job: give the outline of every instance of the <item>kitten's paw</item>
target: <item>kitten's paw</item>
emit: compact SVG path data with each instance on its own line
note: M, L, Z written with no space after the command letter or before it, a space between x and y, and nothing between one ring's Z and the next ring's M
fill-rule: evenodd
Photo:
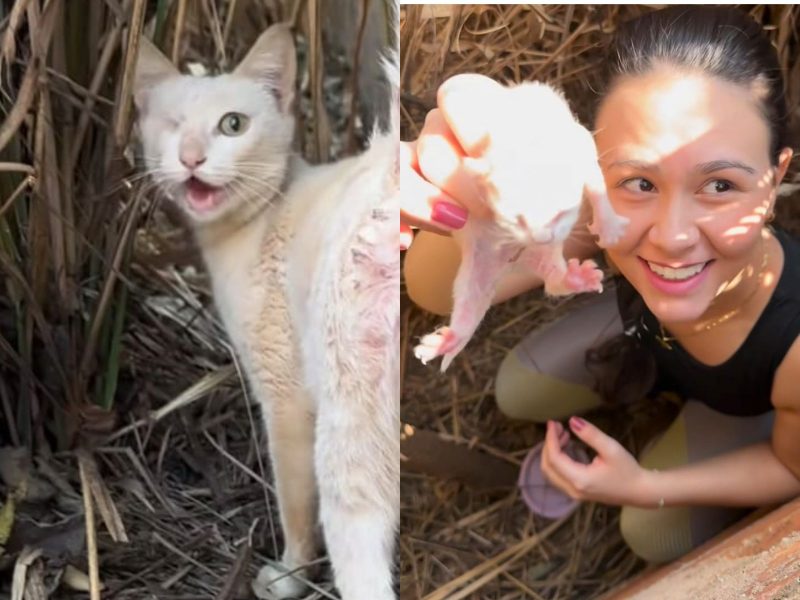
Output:
M594 291L602 292L603 288L602 284L603 274L592 259L581 262L576 259L570 259L567 264L567 271L562 274L557 274L545 280L545 292L550 295L555 296Z
M442 356L441 371L444 372L452 362L455 357L463 348L469 340L458 334L452 329L448 327L441 327L434 332L423 337L420 342L414 349L415 356L425 364L438 356Z
M263 566L251 586L256 597L263 600L280 600L292 598L301 598L307 589L307 586L291 575L286 575L287 571L271 565Z
M587 260L580 262L576 259L569 259L567 266L567 272L565 276L565 282L568 288L576 293L593 291L602 292L603 271L598 268L596 263L592 260Z

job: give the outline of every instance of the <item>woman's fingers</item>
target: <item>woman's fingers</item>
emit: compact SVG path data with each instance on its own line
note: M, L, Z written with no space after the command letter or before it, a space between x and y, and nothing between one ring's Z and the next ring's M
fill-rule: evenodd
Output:
M595 450L600 457L607 460L613 458L621 450L625 451L618 442L590 423L578 417L572 417L569 421L569 426L576 436L589 446Z
M553 422L547 426L552 429L552 434L548 451L548 467L555 476L566 482L571 489L577 492L585 491L588 481L590 465L586 465L573 459L560 448L562 447L557 447L558 439L563 432L569 435L559 423Z
M450 128L441 110L435 109L428 113L425 123L416 144L416 155L420 172L428 182L439 188L458 201L469 213L485 218L491 217L492 212L483 190L482 176L464 163L465 154Z
M496 110L496 104L493 100L494 95L502 92L503 88L500 84L488 77L476 74L461 74L450 78L441 85L437 94L437 102L444 118L457 141L466 154L471 157L479 157L483 155L491 140L490 130L491 126L490 121L487 117L487 110Z
M400 251L404 251L409 248L413 240L413 233L411 227L407 224L401 221L400 226Z
M450 196L424 179L419 173L416 155L416 142L400 142L400 186L401 222L407 226L413 226L444 234L464 226L467 218L467 211L462 207Z
M541 463L542 471L550 482L565 493L574 498L577 498L577 493L571 481L562 474L559 469L553 466L559 462L561 456L566 456L561 449L568 439L568 432L566 441L562 443L562 434L567 432L560 428L560 424L553 421L548 421L544 446L542 454Z
M442 233L458 229L464 225L468 214L474 214L482 218L492 217L491 199L486 196L487 162L481 158L490 137L486 105L492 106L491 95L502 89L500 85L487 77L476 75L459 75L448 80L440 88L438 96L440 107L429 112L419 137L415 142L401 143L401 220L407 224Z

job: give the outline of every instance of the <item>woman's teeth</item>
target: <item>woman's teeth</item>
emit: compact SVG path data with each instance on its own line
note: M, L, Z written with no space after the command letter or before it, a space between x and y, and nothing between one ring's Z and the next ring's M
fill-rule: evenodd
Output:
M655 273L664 279L673 280L684 280L693 277L703 270L707 263L701 263L691 266L677 269L663 266L647 261L649 268Z

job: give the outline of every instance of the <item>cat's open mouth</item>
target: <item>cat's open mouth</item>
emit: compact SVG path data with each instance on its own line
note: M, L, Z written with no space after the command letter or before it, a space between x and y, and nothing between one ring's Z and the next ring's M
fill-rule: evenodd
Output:
M219 205L222 199L222 188L210 185L195 177L191 177L184 183L186 190L186 199L191 208L198 212L205 212L210 210Z

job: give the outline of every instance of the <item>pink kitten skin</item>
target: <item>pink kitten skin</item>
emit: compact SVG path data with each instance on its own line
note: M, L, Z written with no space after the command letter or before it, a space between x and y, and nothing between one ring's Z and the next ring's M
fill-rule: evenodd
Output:
M628 220L615 214L609 202L592 134L578 123L562 95L549 86L534 81L507 88L492 81L481 104L494 107L488 116L484 111L473 116L489 121L487 128L493 135L482 144L480 157L466 157L465 162L474 172L485 174L480 183L483 198L491 209L489 219L471 215L462 229L452 234L461 247L462 259L454 284L454 304L449 325L423 337L413 352L424 363L442 355L441 371L445 371L472 336L489 308L498 282L512 268L529 268L543 279L546 294L557 296L602 290L602 272L593 261L565 260L562 248L578 219L584 199L590 204L594 217L588 231L598 236L598 244L603 247L614 245L624 232ZM461 84L460 77L476 78L475 75L453 77L444 87L445 91ZM447 93L440 91L440 105L447 103ZM524 119L510 120L509 115L527 115Z

